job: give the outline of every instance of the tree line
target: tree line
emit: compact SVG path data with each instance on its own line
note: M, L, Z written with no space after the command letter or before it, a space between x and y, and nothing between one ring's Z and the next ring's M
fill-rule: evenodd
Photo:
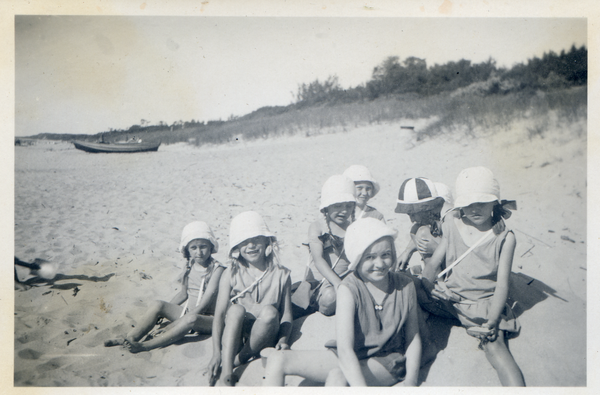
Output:
M436 95L446 92L452 92L479 83L480 87L478 93L486 95L511 93L527 90L536 90L549 91L587 84L587 50L585 46L578 48L573 45L567 53L564 49L559 55L551 51L543 54L542 58L535 57L508 69L497 66L495 60L490 58L484 62L476 63L463 59L429 67L424 59L409 57L401 61L398 56L390 56L374 68L370 80L355 87L343 90L336 75L331 76L324 81L316 80L310 83L300 84L294 95L295 105L301 107L323 104L348 103L398 95L416 95L423 97Z

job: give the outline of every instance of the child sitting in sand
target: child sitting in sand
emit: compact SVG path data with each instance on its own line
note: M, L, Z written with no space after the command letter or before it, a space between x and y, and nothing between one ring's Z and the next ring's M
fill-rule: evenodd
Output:
M428 264L441 239L442 233L441 225L442 219L442 212L446 213L448 206L452 204L450 190L445 184L435 183L425 177L405 179L400 188L395 213L408 214L413 225L410 231L411 239L399 258L397 270L405 270L414 252L418 251L423 261L424 265Z
M434 314L451 315L458 318L469 334L480 339L480 347L497 372L503 386L524 386L523 376L507 346L507 339L510 334L517 334L520 328L515 316L506 302L509 289L509 280L516 243L514 233L507 229L503 218L509 218L511 213L508 209L516 209L516 202L500 200L500 188L492 172L485 167L474 167L461 171L456 182L455 211L448 214L444 222L442 239L428 266L424 268L422 286L419 295L421 306ZM446 260L448 267L437 275L440 265ZM427 299L423 300L422 295L426 295Z
M308 240L311 260L305 278L310 285L310 304L306 312L313 312L317 310L327 317L335 314L336 290L342 279L348 272L348 261L344 252L343 240L347 227L354 221L355 195L355 186L353 181L342 175L334 175L327 180L322 188L320 205L321 217L310 225L308 233Z
M216 295L220 278L225 268L210 256L218 251L218 243L210 227L205 222L197 221L184 226L181 238L180 250L187 261L182 280L182 289L170 302L156 301L151 305L136 327L126 335L124 339L109 340L105 342L105 346L110 346L122 344L132 353L151 350L169 345L181 339L191 330L203 334L210 334L211 330L216 300ZM152 330L160 318L165 318L171 322L163 332L149 340L143 342L139 341Z
M220 281L213 330L213 356L208 366L208 371L211 375L210 384L214 385L218 375L219 367L222 366L221 378L217 384L233 386L237 380L233 376L233 367L247 362L250 358L258 356L261 350L267 347L274 347L278 349L289 349L288 340L292 327L290 271L279 264L277 257L277 241L260 215L252 211L240 213L232 220L230 230L230 252L231 264L226 270Z
M344 171L343 175L354 181L355 186L356 205L354 214L356 219L371 217L385 222L383 215L373 207L367 205L368 201L376 195L380 189L379 183L374 179L370 172L365 166L359 165L353 165Z
M421 353L421 342L418 330L417 315L418 306L413 282L405 275L391 270L396 258L394 244L396 233L382 222L373 218L364 218L356 221L348 227L344 243L352 273L345 277L338 289L338 296L336 316L336 344L329 342L326 346L331 350L313 351L272 351L267 356L264 385L269 386L284 386L285 375L297 375L333 386L349 385L354 386L391 386L403 380L405 386L417 385Z

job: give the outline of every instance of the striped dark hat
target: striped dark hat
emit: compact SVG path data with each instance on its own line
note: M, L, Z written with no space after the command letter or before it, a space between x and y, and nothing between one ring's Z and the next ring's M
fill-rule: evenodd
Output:
M426 178L419 177L405 180L402 184L399 191L397 203L395 210L396 213L401 213L410 214L433 209L442 206L444 201L443 197L440 197L433 182Z

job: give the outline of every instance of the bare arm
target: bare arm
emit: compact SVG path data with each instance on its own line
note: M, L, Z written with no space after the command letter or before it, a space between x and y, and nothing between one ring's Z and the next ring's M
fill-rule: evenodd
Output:
M351 386L367 386L366 381L361 369L360 364L354 349L354 323L355 307L353 298L349 289L344 285L338 287L337 294L336 317L336 332L338 356L340 367L346 379Z
M404 382L404 386L416 386L418 382L418 378L420 367L422 345L418 325L418 319L416 294L413 290L414 299L413 297L414 304L410 306L407 319L405 323L405 338L408 345L405 356L406 356L406 376Z
M195 314L200 314L206 310L211 304L216 296L218 292L220 280L221 276L225 269L224 267L220 266L215 269L207 285L204 293L198 305L191 309L191 312Z
M329 264L323 257L323 251L324 253L323 244L319 241L317 241L320 234L319 226L317 222L310 224L309 231L309 246L311 255L317 269L335 288L341 283L341 279L334 271Z
M323 257L323 245L320 243L309 243L311 255L318 271L335 287L336 287L341 283L341 279L328 263Z
M289 337L291 333L293 317L292 316L291 289L291 278L288 278L284 286L283 300L282 302L283 308L283 312L281 317L279 335L279 339L275 349L289 349Z
M186 267L184 267L184 272L182 280L182 287L181 291L176 294L171 300L170 303L178 305L181 305L188 297L187 291L188 289L188 282L189 276L188 278L189 271L186 264Z
M400 255L398 259L398 264L396 272L397 271L404 271L407 267L410 260L412 256L417 249L412 237L411 238L406 247L402 253Z
M231 290L230 280L231 276L230 268L227 268L224 272L220 279L215 312L212 328L213 348L213 356L208 365L208 370L215 378L221 363L221 350L222 336L225 324L225 317L229 302L229 297Z
M510 276L515 248L516 246L516 239L513 233L509 232L505 240L504 244L500 253L500 257L498 270L496 287L490 309L488 315L487 323L483 326L490 328L495 328L498 324L500 320L500 316L504 308L508 296ZM495 332L493 338L495 339Z
M439 273L441 265L445 260L446 256L447 244L447 238L443 235L440 243L433 254L428 264L426 264L423 272L423 276L433 283L436 279L437 273Z

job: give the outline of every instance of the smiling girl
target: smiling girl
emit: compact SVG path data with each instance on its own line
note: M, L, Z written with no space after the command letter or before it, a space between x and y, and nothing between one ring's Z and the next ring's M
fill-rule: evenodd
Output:
M413 282L403 274L390 270L396 258L394 244L395 232L380 221L373 218L359 219L348 227L344 243L352 272L339 285L336 318L336 342L327 342L329 350L315 351L274 351L268 355L264 381L265 386L284 385L286 375L297 375L332 386L390 386L402 381L405 386L417 386L421 352L421 340L418 332L417 301Z
M344 251L343 241L347 227L354 221L355 197L355 186L353 181L342 175L334 175L328 179L322 187L320 209L322 216L310 225L308 233L308 240L311 257L306 279L311 285L312 292L310 310L317 310L328 317L335 314L336 293L335 289L341 283L342 279L348 272L348 261Z
M268 346L277 349L289 349L288 340L292 327L290 271L279 264L277 256L277 241L260 215L252 211L240 213L232 220L230 230L230 248L229 255L231 264L226 270L221 278L213 326L213 356L208 366L212 386L219 375L219 368L223 367L218 385L235 385L236 379L233 375L233 368L259 355L260 351Z
M369 170L365 166L359 165L353 165L344 171L343 175L347 177L353 181L355 185L356 205L354 214L356 219L365 218L374 218L382 221L385 223L384 217L381 213L371 206L367 205L368 201L376 195L380 189L379 183L374 178Z

